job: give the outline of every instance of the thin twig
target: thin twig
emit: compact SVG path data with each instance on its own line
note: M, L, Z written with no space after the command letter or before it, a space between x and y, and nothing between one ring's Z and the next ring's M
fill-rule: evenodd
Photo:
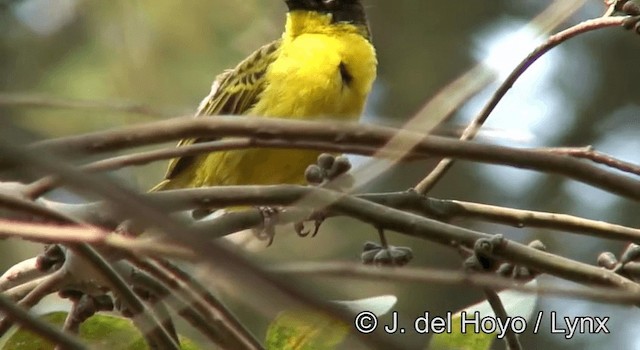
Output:
M507 322L509 316L497 292L489 288L483 288L483 291L486 297L489 304L493 310L497 318L503 322ZM522 347L517 337L517 335L509 326L505 331L505 339L507 346L507 350L521 350Z
M124 279L115 271L111 265L92 248L86 244L79 244L73 248L79 255L91 263L106 278L115 294L122 299L125 304L133 315L133 320L143 332L143 334L147 334L153 339L157 341L157 344L169 349L180 350L179 346L164 327L161 321L157 319L144 303L140 300L126 283ZM147 329L149 333L144 332Z
M162 300L168 304L175 310L188 322L216 345L222 348L247 349L240 343L235 342L235 339L231 338L225 333L225 329L219 321L214 318L210 318L206 317L206 312L202 312L189 301L184 299L182 294L174 293L161 281L156 279L145 272L138 271L132 275L131 279L133 284L146 290L159 300Z
M53 226L49 224L29 223L0 219L0 237L15 237L36 242L55 243L61 243L71 245L81 243L87 243L97 247L108 247L131 252L152 255L168 256L188 260L194 260L193 254L190 250L166 243L158 241L152 242L148 240L137 240L133 237L129 237L108 232L95 227L89 227L81 225L71 226Z
M309 202L315 204L315 211L319 208L358 219L376 226L435 242L454 248L461 246L473 247L478 239L494 237L488 234L458 227L378 204L359 198L332 191L316 188L311 195L307 187L287 185L265 186L261 195L269 194L265 197L255 196L253 201L264 201L265 206L279 202L292 201L297 203L297 199L305 197L312 198ZM618 286L624 289L628 288L640 291L640 286L621 276L595 267L545 252L540 251L513 241L505 240L507 243L496 248L494 254L498 258L525 265L540 271L580 283ZM258 209L250 209L227 214L207 222L196 223L193 228L192 235L213 238L261 225L263 219ZM164 192L153 194L153 196L167 196L172 193L182 195L189 194L198 195L200 199L206 198L205 192L215 193L219 188L203 188L197 189ZM249 203L250 191L246 192L243 199ZM231 191L224 194L230 195Z
M11 300L17 302L21 300L45 280L50 276L47 275L18 285L7 290L1 293Z
M137 146L179 138L200 137L245 137L251 135L261 139L279 139L321 141L345 144L367 145L380 147L396 135L401 134L406 140L419 140L415 149L433 156L453 157L468 160L505 165L544 172L557 173L628 198L640 200L640 181L612 172L607 171L596 166L571 157L539 152L532 150L520 149L449 139L386 127L348 123L326 123L307 121L288 120L276 118L226 117L218 116L214 118L180 118L122 128L114 130L43 141L34 144L27 149L39 152L49 150L69 154L76 154L112 151L126 147Z
M168 113L160 111L152 107L137 103L125 102L67 99L54 97L25 94L18 94L0 93L0 106L5 107L24 107L54 109L67 109L131 113L159 117L171 115Z
M16 264L11 267L0 276L0 293L14 287L41 277L47 275L47 272L41 271L37 266L37 257L32 257L34 258L27 259ZM2 225L0 222L0 228Z
M68 222L67 218L40 205L23 198L4 193L0 193L0 206L16 212L27 213L37 217L38 218L60 223ZM27 190L25 187L21 190Z
M195 279L168 260L156 258L154 260L161 269L155 269L158 271L166 270L167 274L162 274L175 278L189 288L180 288L186 292L195 293L193 296L194 301L204 301L208 306L212 308L215 312L222 320L221 324L234 334L243 345L248 349L261 349L262 345L244 326L232 313L228 308Z
M73 187L98 195L110 202L123 214L145 224L159 227L166 237L179 245L185 245L201 256L211 269L231 280L240 281L261 289L272 291L273 299L285 297L290 306L291 301L297 301L323 314L349 322L351 315L331 304L313 297L275 276L262 270L250 262L234 253L228 248L204 238L191 235L189 227L164 214L163 210L137 194L116 184L107 178L99 176L90 176L64 164L46 151L35 152L28 149L15 147L11 142L12 136L4 131L0 140L0 152L4 159L19 161L34 170L60 176ZM354 334L355 337L372 348L398 349L402 347L388 336ZM216 118L192 118L196 119L218 119Z
M374 193L361 195L357 197L398 209L413 211L440 220L447 221L457 218L469 218L509 225L520 228L527 227L536 227L571 232L577 234L624 241L640 242L640 229L564 214L516 209L464 201L440 199L424 196L412 191L391 193ZM215 202L215 198L211 196L210 201Z
M406 152L380 152L378 148L374 146L342 145L328 142L296 140L272 140L250 139L231 139L197 143L179 147L173 147L113 157L88 164L80 168L90 172L98 172L119 169L128 166L134 166L144 165L156 161L222 151L229 150L245 149L254 147L265 148L304 148L324 151L328 149L342 153L348 152L366 155L374 155L398 159L404 157ZM24 192L25 196L34 199L43 195L59 184L59 180L52 176L48 176L30 184ZM408 156L407 161L412 159Z
M612 156L595 150L590 145L589 147L573 148L555 148L541 149L540 152L547 152L557 154L567 155L573 157L587 159L599 164L602 164L615 169L640 176L640 166L632 163L623 161Z
M402 126L402 130L416 130L428 134L433 132L435 128L445 122L467 101L495 79L498 76L484 65L480 63L463 74L443 88L434 97L429 99L423 107ZM368 161L352 172L361 185L371 181L400 161L406 159L405 154L411 151L417 144L418 140L405 138L401 134L397 134L377 150L373 157L379 157L383 154L393 153L390 151L399 151L399 155L386 162ZM546 8L526 25L546 34L552 30L578 10L585 0L570 1L556 0Z
M472 120L463 133L460 140L472 140L490 115L494 109L521 75L535 62L546 53L560 44L578 35L591 31L609 27L620 26L623 24L625 17L607 17L588 20L574 26L549 37L546 42L536 48L515 68L501 85L478 115ZM425 194L429 192L453 164L453 159L448 158L443 160L414 188L420 193Z
M6 298L4 295L0 294L0 310L10 319L26 329L30 330L39 336L61 346L69 350L83 350L88 348L74 337L59 330L52 326L48 323L32 315Z
M27 309L31 308L42 300L46 296L56 291L59 286L61 285L65 277L66 273L61 270L58 270L46 278L17 303L19 306ZM12 325L14 320L8 316L6 316L0 320L0 338L9 330Z
M335 213L352 216L364 221L445 244L455 241L472 246L477 239L486 235L440 223L379 205L367 200L343 196L330 191L290 185L252 186L207 188L178 190L149 194L149 198L167 210L174 210L215 205L226 206L249 205L288 205L307 195L317 199L316 204L335 202L331 208ZM441 215L458 215L488 218L501 222L522 223L542 226L559 227L573 231L589 230L607 238L638 241L637 230L609 224L601 224L591 221L577 220L571 217L546 213L538 213L452 201L452 210L444 206ZM209 222L198 223L193 229L208 237L221 236L259 225L263 219L256 209L247 211L233 212ZM424 208L423 197L408 192L396 194L364 195L364 198L405 209L420 210ZM394 222L406 220L412 222L417 220L431 228L419 229L398 224L388 225L392 217ZM532 253L547 272L554 274L558 272L555 267L545 262L541 252ZM570 279L588 281L602 277L601 270L589 272L597 277L575 274ZM290 220L301 220L305 216L301 214L296 214ZM571 265L561 269L563 274L570 273ZM518 262L521 257L514 257L514 261ZM433 214L433 207L428 213Z
M302 262L297 262L278 265L269 269L274 272L288 277L295 276L316 278L329 277L354 280L369 280L379 282L386 282L394 284L398 282L426 284L457 285L499 289L511 289L526 293L557 297L588 300L607 303L627 305L640 305L640 296L637 292L613 287L604 287L591 285L586 287L570 287L566 285L545 284L538 282L535 286L519 283L510 278L503 277L495 274L477 273L471 273L458 270L427 268L404 267L400 269L388 267L372 267L350 262Z

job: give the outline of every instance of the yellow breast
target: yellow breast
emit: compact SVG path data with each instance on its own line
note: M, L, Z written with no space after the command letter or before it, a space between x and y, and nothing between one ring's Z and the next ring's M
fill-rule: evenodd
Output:
M267 83L257 102L246 114L255 116L303 119L335 119L344 121L357 120L362 113L363 107L376 75L376 62L375 50L368 40L347 24L329 24L330 19L325 16L306 12L294 13L288 15L287 27L275 61L270 65L265 74ZM315 162L319 152L304 150L249 149L234 151L214 153L196 160L194 177L189 180L175 179L171 187L196 187L206 185L225 185L303 183L305 167Z
M376 74L376 61L375 52L370 42L356 33L310 33L292 37L285 37L277 59L270 67L267 72L268 85L262 95L260 101L251 111L254 115L273 117L305 119L323 117L329 117L344 120L354 120L359 117Z

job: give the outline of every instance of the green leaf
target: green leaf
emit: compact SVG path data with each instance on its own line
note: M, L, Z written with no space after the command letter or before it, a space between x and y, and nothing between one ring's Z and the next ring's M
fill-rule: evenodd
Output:
M141 350L148 349L142 335L130 320L123 318L109 315L97 314L87 320L81 324L79 332L79 338L83 340L94 349L125 350ZM45 340L28 330L19 329L11 334L2 347L2 350L54 350L54 345ZM40 317L52 324L62 327L67 314L66 312L51 312ZM180 336L181 345L183 350L198 350L199 348L190 340Z
M267 331L266 344L266 349L281 350L327 350L336 348L346 337L349 332L350 326L342 322L321 314L307 311L297 310L295 311L285 311L280 313L277 317L270 325Z
M272 350L329 350L334 349L343 342L351 330L352 326L321 313L301 310L290 310L281 312L269 326L266 338L266 348ZM337 306L355 314L361 311L370 311L379 316L389 311L395 304L398 299L394 296L381 296L350 301L334 301Z

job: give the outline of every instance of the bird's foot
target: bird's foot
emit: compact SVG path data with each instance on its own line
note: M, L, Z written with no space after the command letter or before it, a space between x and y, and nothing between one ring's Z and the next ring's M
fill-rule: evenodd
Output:
M307 221L313 221L314 227L313 231L309 230L306 230L305 225L305 221L302 221L294 223L294 229L297 234L301 237L306 237L310 235L314 237L317 235L322 224L326 220L327 216L327 212L320 210L312 215Z
M275 229L277 222L278 217L279 209L273 207L266 206L262 207L257 207L263 217L263 221L262 225L254 230L258 238L262 240L268 240L267 247L273 243L275 235Z

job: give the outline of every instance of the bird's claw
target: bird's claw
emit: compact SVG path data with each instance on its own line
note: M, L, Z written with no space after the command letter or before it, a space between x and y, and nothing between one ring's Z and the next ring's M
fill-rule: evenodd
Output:
M268 240L267 247L272 245L275 235L275 228L277 220L278 209L273 207L266 206L264 207L257 207L263 217L263 221L261 226L255 230L258 238L262 240Z
M299 221L301 222L294 223L294 229L297 234L301 237L306 237L310 235L314 238L318 233L320 228L326 219L326 214L322 212L318 212L313 215L313 219L314 227L313 231L307 230L306 231L304 221Z

